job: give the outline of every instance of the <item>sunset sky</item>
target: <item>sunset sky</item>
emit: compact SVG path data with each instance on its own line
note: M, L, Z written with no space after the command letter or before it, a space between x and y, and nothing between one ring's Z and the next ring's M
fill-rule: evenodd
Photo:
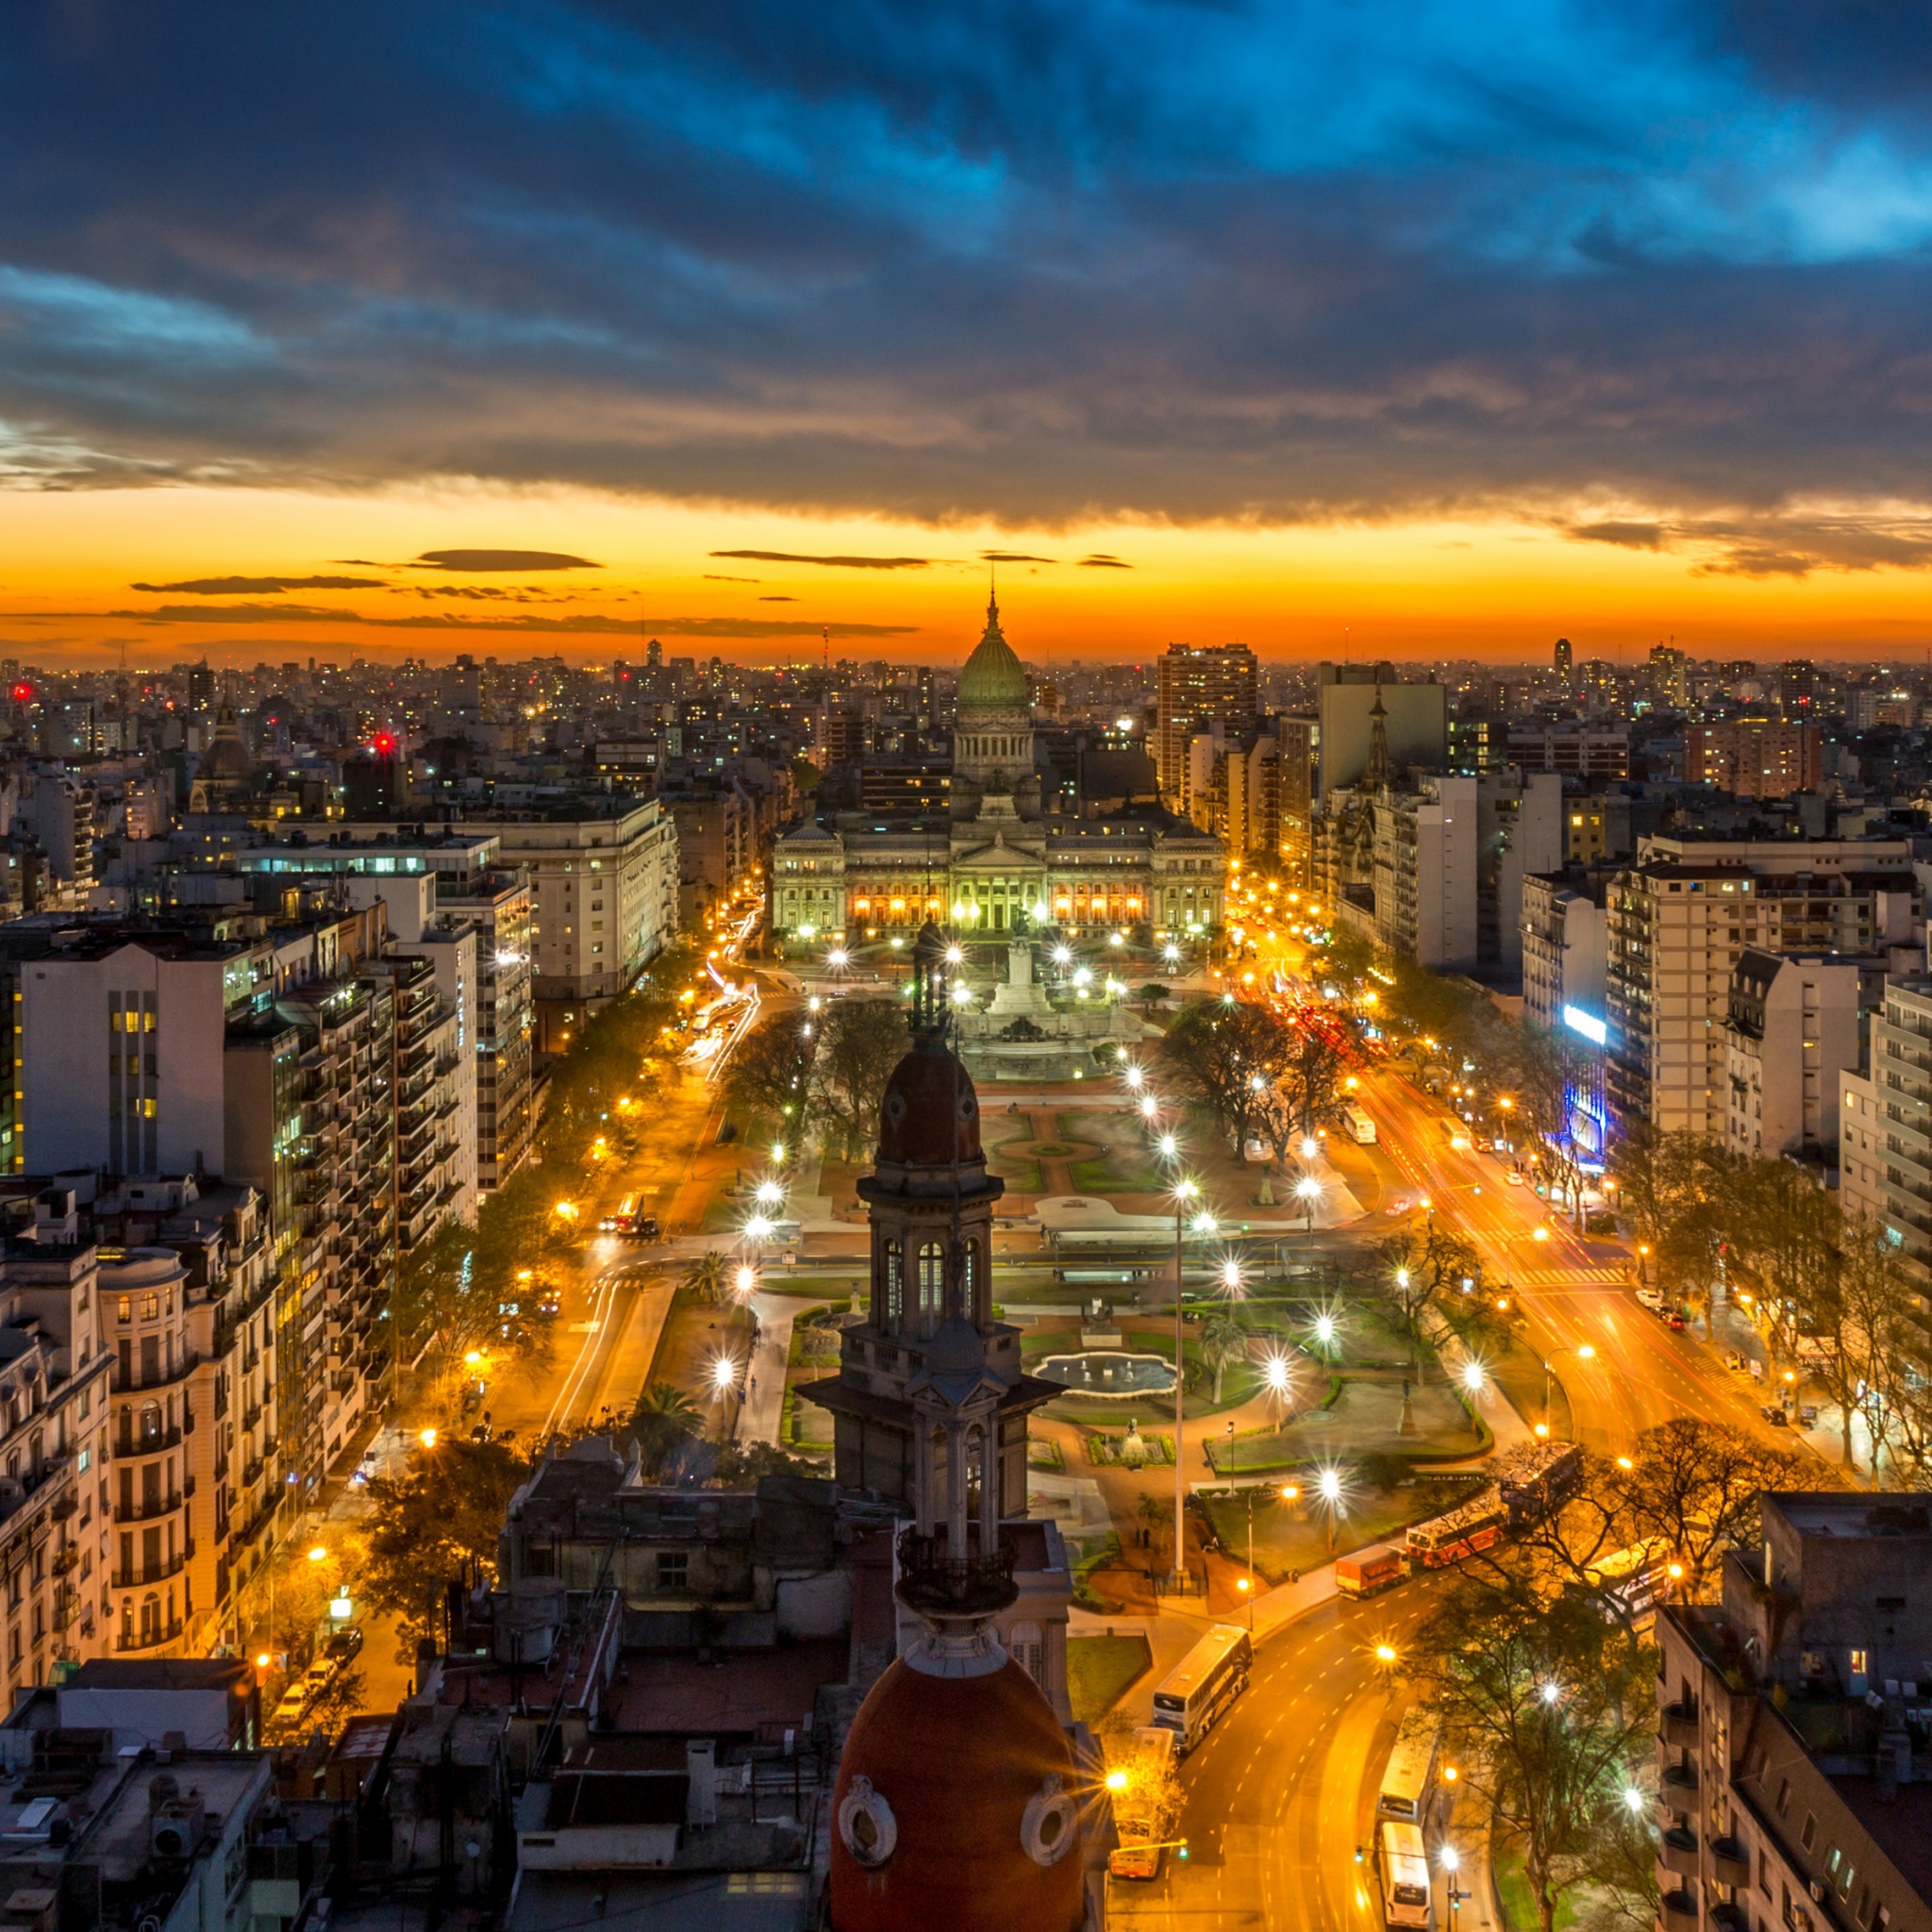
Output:
M1701 654L1920 657L1931 645L1932 11L1867 4L1189 4L774 5L773 0L345 0L310 9L40 0L11 23L0 71L0 649L49 664L213 657L633 651L647 630L672 649L768 660L814 653L824 623L840 654L957 662L977 635L990 553L1012 641L1037 662L1243 638L1265 656L1543 657L1559 632L1587 655L1638 654L1667 636Z

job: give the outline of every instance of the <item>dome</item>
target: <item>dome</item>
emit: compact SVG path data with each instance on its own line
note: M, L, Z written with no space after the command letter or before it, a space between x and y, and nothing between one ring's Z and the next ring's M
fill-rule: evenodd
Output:
M219 713L215 735L195 774L202 780L237 780L248 778L252 771L252 762L241 738L238 720L232 708L224 706Z
M979 1114L974 1083L961 1062L938 1040L918 1042L900 1061L890 1077L881 1100L878 1164L938 1167L981 1160Z
M1084 1913L1082 1861L1077 1847L1077 1775L1067 1738L1041 1689L1010 1657L994 1650L1001 1661L987 1674L940 1676L903 1658L892 1663L869 1693L847 1736L835 1793L830 1874L831 1924L837 1932L1075 1932Z
M973 1377L984 1374L987 1368L985 1342L978 1330L965 1318L953 1314L939 1325L924 1352L924 1373L935 1377Z
M981 639L962 669L957 691L956 710L962 713L975 711L1008 713L1030 709L1030 688L1026 673L1000 629L996 602L990 601L987 625Z

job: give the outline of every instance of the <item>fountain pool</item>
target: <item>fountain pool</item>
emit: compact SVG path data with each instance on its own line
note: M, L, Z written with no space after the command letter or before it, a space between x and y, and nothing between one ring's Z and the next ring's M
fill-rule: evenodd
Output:
M1158 1356L1105 1350L1091 1350L1074 1354L1046 1356L1031 1371L1041 1378L1058 1383L1084 1398L1103 1401L1123 1400L1172 1392L1175 1382L1173 1364Z

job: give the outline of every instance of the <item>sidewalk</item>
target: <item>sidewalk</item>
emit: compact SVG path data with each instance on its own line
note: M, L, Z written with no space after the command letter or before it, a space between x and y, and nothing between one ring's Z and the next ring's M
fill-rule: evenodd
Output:
M761 1291L753 1294L751 1305L758 1324L758 1341L747 1370L747 1388L739 1421L737 1440L741 1445L760 1441L777 1444L782 1420L788 1357L794 1321L799 1311L814 1304Z

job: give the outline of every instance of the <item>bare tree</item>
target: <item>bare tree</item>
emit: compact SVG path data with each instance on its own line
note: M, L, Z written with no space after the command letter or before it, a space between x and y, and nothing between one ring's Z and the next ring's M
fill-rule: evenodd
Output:
M1188 1095L1199 1104L1241 1155L1261 1124L1265 1098L1284 1071L1291 1052L1287 1027L1271 1009L1251 1002L1226 1000L1191 1006L1178 1019L1161 1042L1160 1056Z
M809 1117L814 1130L826 1150L847 1159L862 1158L877 1142L880 1105L888 1078L909 1045L905 1012L893 1002L847 998L831 1004L824 1013L809 1084Z
M1535 1146L1539 1162L1556 1192L1580 1224L1583 1208L1583 1153L1574 1135L1577 1091L1591 1078L1590 1061L1569 1034L1527 1021L1516 1030L1501 1076L1513 1085L1511 1111Z
M816 1033L808 1015L793 1011L768 1018L736 1048L728 1064L724 1083L727 1104L746 1124L771 1129L769 1136L795 1141L807 1109L812 1056Z

